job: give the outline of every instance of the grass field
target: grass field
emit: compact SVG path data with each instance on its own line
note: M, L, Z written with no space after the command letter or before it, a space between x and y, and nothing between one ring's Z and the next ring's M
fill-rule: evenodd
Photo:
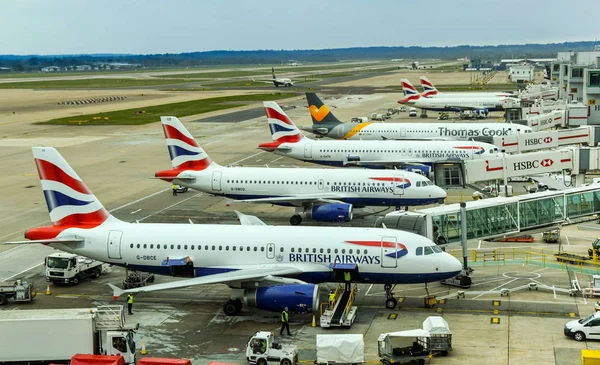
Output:
M116 88L133 87L178 84L189 82L193 80L175 79L129 79L100 78L96 79L57 80L47 81L17 82L4 83L0 83L0 89L63 89L80 88L84 89L99 88Z
M234 77L254 76L258 76L264 73L266 78L270 78L271 74L270 70L266 71L256 70L258 71L239 71L234 71L207 72L190 73L174 74L158 75L152 76L159 79L164 78L193 79L227 78Z
M200 114L213 111L233 108L253 102L268 100L278 100L297 96L297 94L291 93L264 93L262 94L245 95L211 98L185 102L175 103L125 110L60 118L38 123L38 124L69 125L138 125L156 122L160 120L160 116L171 115L179 117Z

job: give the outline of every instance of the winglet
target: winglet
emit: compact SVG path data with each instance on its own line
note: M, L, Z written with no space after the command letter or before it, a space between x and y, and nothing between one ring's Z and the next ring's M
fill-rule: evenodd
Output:
M234 210L234 211L238 217L239 222L240 221L241 225L266 225L264 222L257 217L252 215L246 215L236 210Z
M126 292L125 291L112 284L108 283L108 285L113 291L113 299L116 300L122 295Z

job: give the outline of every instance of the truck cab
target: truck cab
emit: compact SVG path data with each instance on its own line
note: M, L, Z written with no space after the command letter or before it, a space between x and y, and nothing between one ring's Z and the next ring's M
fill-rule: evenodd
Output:
M257 331L250 339L247 344L246 351L246 357L249 364L263 365L267 365L268 363L282 365L296 365L298 358L298 354L297 347L292 345L285 345L275 342L273 333L265 331Z
M102 262L93 260L85 257L63 252L51 253L46 257L44 263L46 267L46 281L56 283L71 283L77 285L84 277L91 277L98 278L102 272Z

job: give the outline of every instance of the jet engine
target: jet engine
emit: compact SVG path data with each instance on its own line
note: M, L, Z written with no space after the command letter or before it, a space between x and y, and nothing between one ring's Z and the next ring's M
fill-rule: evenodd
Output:
M250 289L246 290L243 300L245 305L267 311L278 312L282 312L286 306L290 312L301 313L311 312L316 313L319 311L319 286L314 284L286 284L261 287L254 289Z
M476 109L475 111L478 118L484 118L488 116L489 112L490 111L486 108L482 109Z
M310 209L305 211L304 213L307 218L322 222L344 222L352 220L353 215L352 210L352 205L343 203L334 203L314 206Z

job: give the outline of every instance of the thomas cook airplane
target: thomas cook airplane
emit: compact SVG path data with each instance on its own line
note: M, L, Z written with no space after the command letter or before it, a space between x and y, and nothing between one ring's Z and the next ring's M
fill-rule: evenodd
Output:
M224 306L224 312L229 315L239 314L244 304L270 311L280 311L285 307L298 312L319 311L319 283L334 281L334 275L339 268L352 271L352 281L386 285L386 306L393 307L397 302L390 292L393 284L432 282L456 276L461 270L461 263L425 237L402 231L372 228L267 226L258 219L240 219L243 225L141 224L122 222L109 213L77 174L53 147L33 147L33 154L40 178L52 225L28 229L25 234L26 241L11 243L40 243L65 251L120 266L165 275L182 276L186 279L127 290L122 290L111 284L115 298L123 294L174 289L198 285L221 283L232 287L231 298Z
M340 222L352 220L353 207L376 206L393 206L397 207L433 204L443 202L447 192L433 184L430 180L420 174L404 171L383 170L376 173L372 170L363 169L283 168L253 167L225 167L215 163L199 145L182 123L175 117L160 117L173 169L156 172L155 176L163 180L204 192L225 197L237 201L255 203L265 203L296 207L296 213L289 219L292 225L299 225L304 217L317 221Z

